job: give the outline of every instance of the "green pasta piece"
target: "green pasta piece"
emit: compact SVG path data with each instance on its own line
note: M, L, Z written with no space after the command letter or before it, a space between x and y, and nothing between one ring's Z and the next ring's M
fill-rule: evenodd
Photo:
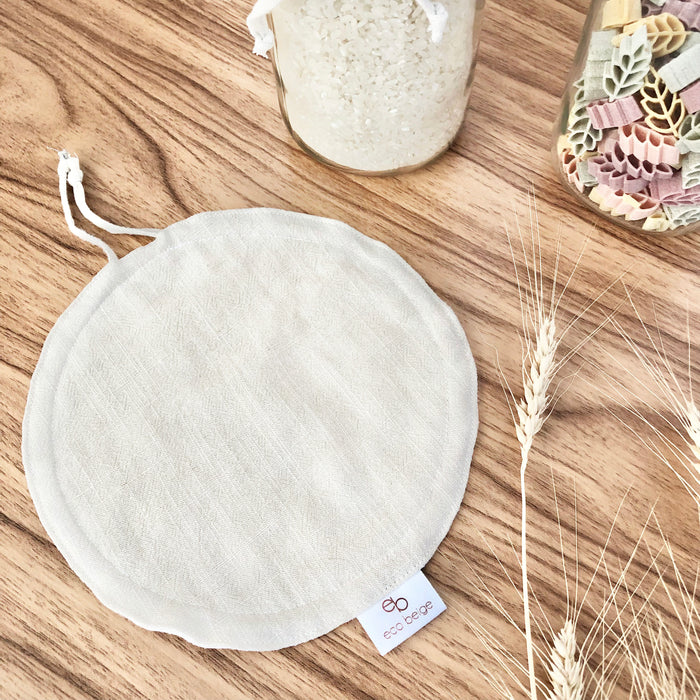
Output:
M663 208L673 229L699 222L700 220L700 206L694 205L663 205Z
M592 187L598 184L597 178L590 174L588 167L588 160L580 160L577 164L577 170L578 176L581 182L584 187Z
M683 154L691 152L700 153L700 112L695 113L687 116L680 126L679 131L680 138L677 144L679 151Z
M588 102L585 96L584 79L582 77L572 84L575 89L572 105L570 109L567 134L574 155L578 157L589 151L595 150L597 144L602 137L602 131L593 127L591 120L586 109Z
M588 114L585 103L575 104L571 111L569 121L567 135L572 148L574 155L578 157L589 151L594 151L603 134L601 130L594 127Z
M590 102L606 98L607 95L603 87L604 69L611 59L614 51L612 40L618 34L617 30L604 30L592 32L586 63L582 75L583 98Z
M605 68L603 82L603 88L611 101L632 95L640 90L649 71L652 59L652 45L647 39L647 29L644 24L634 34L623 36L619 46L613 52L612 58Z
M682 185L685 190L700 185L700 152L696 153L690 153L683 159L682 170Z

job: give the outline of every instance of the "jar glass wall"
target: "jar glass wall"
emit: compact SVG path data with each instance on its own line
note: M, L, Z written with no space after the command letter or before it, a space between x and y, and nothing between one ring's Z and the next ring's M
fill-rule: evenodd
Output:
M437 7L446 9L445 16L429 18L422 3L411 0L284 0L270 13L274 37L274 58L282 113L295 140L307 151L322 162L348 170L369 174L386 174L420 167L443 153L451 144L463 120L471 86L482 0L445 0Z
M593 0L563 99L560 119L555 130L554 156L557 170L566 186L578 197L597 212L633 230L654 234L676 235L700 230L700 4L683 0Z

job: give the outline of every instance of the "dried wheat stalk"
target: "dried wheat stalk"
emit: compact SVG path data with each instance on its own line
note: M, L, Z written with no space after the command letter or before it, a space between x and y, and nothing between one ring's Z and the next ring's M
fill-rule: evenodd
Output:
M531 201L530 212L530 233L527 243L518 223L518 244L514 247L512 238L506 226L520 300L522 327L522 374L523 396L518 400L503 377L513 416L516 435L520 445L521 538L520 553L523 607L530 700L537 700L537 685L530 605L530 588L528 583L526 474L534 439L543 427L553 402L555 376L580 348L598 329L561 357L559 351L564 338L580 318L611 288L609 287L577 313L568 324L558 325L558 314L561 302L577 269L584 251L584 245L565 283L560 285L559 276L561 253L560 243L556 247L551 280L547 280L544 268L537 210Z
M637 555L641 537L615 582L609 574L605 555L615 521L582 601L578 602L578 566L576 581L576 603L570 605L563 546L561 541L567 599L567 614L559 631L555 633L528 581L526 475L535 439L545 424L556 395L556 377L561 368L600 327L570 351L562 354L563 339L570 329L610 287L584 308L567 324L558 323L559 306L580 261L581 255L564 285L557 283L561 251L557 246L551 281L545 278L536 210L531 209L530 234L526 239L518 227L518 245L509 237L522 312L522 397L517 400L504 376L503 381L510 404L520 449L521 529L519 560L522 578L519 588L523 607L524 632L477 573L481 591L493 606L526 640L527 660L524 664L469 613L464 613L464 618L506 675L507 681L484 669L484 674L493 689L503 698L513 698L513 688L535 700L542 694L553 700L601 700L610 696L622 673L629 669L640 697L676 698L662 693L662 686L645 677L632 662L638 632L642 627L642 620L654 619L655 610L646 618L644 609L633 606L632 601L656 563L656 558L630 594L627 579L629 568ZM700 413L692 397L681 390L665 355L658 354L665 361L645 363L645 367L665 392L684 431L684 436L700 486ZM580 629L579 618L592 584L601 567L607 572L610 591L595 612L595 620L586 632ZM677 677L663 671L662 659L678 652L667 640L658 636L654 648L658 657L656 676L668 684ZM640 358L644 357L615 319L608 318ZM536 658L547 672L547 683L536 676ZM605 643L616 623L618 636L613 644ZM531 603L540 611L543 622L532 614ZM630 598L622 604L617 600L622 591ZM596 655L602 659L596 666L593 660ZM557 502L560 539L562 531ZM613 611L616 616L612 623L608 618Z

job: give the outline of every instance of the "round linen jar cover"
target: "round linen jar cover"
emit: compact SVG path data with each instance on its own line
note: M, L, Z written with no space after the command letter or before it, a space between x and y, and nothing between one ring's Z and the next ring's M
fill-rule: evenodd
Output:
M71 567L105 605L147 629L174 633L200 646L271 651L325 634L366 609L425 565L445 536L462 502L477 429L476 371L465 335L455 315L394 251L339 222L270 208L201 213L154 234L155 240L119 259L108 250L110 260L62 315L48 336L32 379L23 426L23 455L27 480L42 523ZM62 165L82 212L87 213L76 158Z

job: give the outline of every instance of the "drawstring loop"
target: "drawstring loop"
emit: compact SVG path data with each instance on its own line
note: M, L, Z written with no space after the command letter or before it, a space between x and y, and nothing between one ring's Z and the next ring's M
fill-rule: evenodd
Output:
M59 178L59 188L64 216L69 230L80 239L98 246L106 255L109 263L119 259L112 249L101 239L88 233L76 225L72 213L68 196L68 185L72 189L75 202L80 212L87 220L100 229L113 234L142 235L154 237L159 233L161 229L146 229L118 226L100 217L91 210L86 202L83 184L83 173L80 166L78 157L63 150L58 152L59 158L57 171Z

